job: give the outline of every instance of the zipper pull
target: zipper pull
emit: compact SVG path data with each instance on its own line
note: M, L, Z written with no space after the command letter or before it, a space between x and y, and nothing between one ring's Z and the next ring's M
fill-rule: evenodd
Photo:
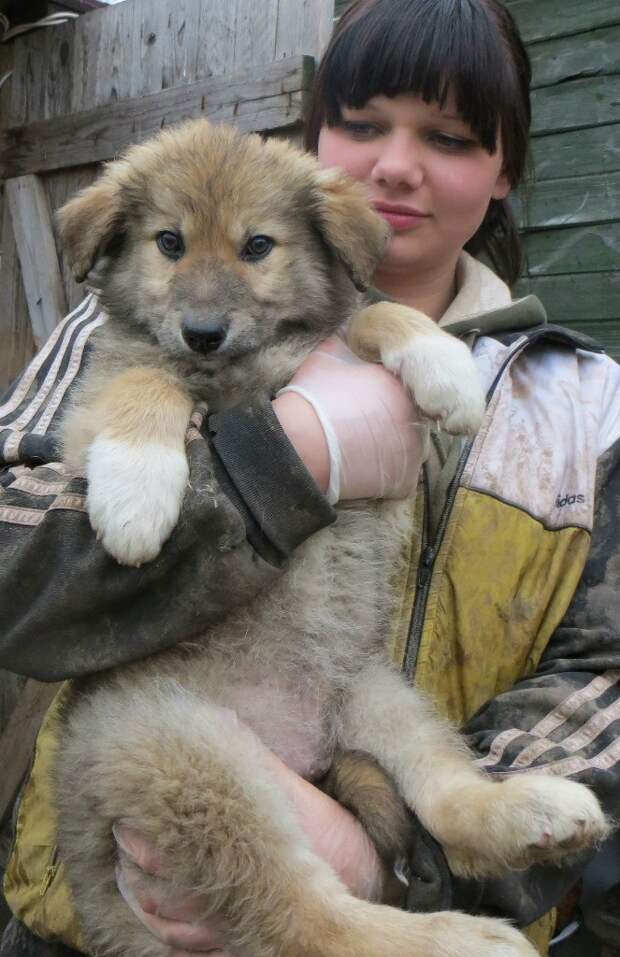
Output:
M40 892L40 897L44 897L48 890L55 876L57 869L57 865L53 864L46 867L41 884L39 894Z
M55 876L58 869L58 847L53 847L50 861L44 872L39 891L40 897L44 897L48 890Z
M418 573L418 583L422 586L426 585L430 578L435 555L434 549L428 545L423 548L421 555Z

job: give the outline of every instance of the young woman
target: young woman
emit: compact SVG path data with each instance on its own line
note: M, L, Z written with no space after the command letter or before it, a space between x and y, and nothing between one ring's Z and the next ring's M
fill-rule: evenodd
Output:
M340 21L320 68L308 126L308 143L324 166L340 166L368 186L371 202L393 227L393 238L375 280L377 298L389 297L422 310L471 344L490 397L485 422L473 445L436 434L412 515L411 569L398 588L402 615L393 625L390 649L394 659L468 735L482 767L494 775L544 769L591 783L611 814L619 814L618 571L619 496L614 490L620 455L620 371L584 339L546 325L542 306L532 297L512 303L509 288L519 271L518 238L505 197L521 180L527 156L529 62L510 15L496 0L359 0ZM331 454L314 409L326 409L352 468L343 478L343 496L404 493L404 487L381 489L382 461L398 447L406 460L416 461L415 443L402 441L416 415L389 376L339 355L341 362L306 363L292 381L293 388L274 403L277 415L315 480L315 486L282 434L260 447L248 431L258 411L236 410L209 423L204 445L190 445L191 469L216 468L221 490L209 507L188 497L186 521L155 563L135 573L106 563L82 512L59 509L58 497L84 492L79 482L43 501L10 469L4 500L14 511L3 527L14 556L0 576L1 615L6 617L0 664L49 680L92 671L157 650L187 636L224 613L227 602L250 598L275 575L281 558L333 515L317 489L327 489ZM406 907L456 908L511 917L524 927L546 914L533 932L544 954L555 922L552 909L578 877L579 870L534 869L482 884L453 880L436 845L422 832L413 848L403 848ZM206 952L227 955L225 925L195 921L201 902L165 888L166 862L137 834L118 828L117 839L145 872L142 882L120 872L119 885L129 904L175 956ZM341 808L272 757L267 759L297 808L312 843L357 894L380 896L383 868L361 827ZM212 559L204 531L217 505L247 532L229 562L251 582L244 597L227 592L211 604L162 617L170 587L187 596ZM70 912L55 862L43 894L22 895L19 914L37 933L72 941ZM94 315L83 306L44 361L29 393L24 375L6 429L37 402L37 386L61 349L70 350ZM43 435L15 425L2 447L8 462L53 461L53 446ZM46 944L15 921L6 936L2 955L72 954L68 947ZM257 522L256 498L240 479L249 459L274 503L267 524ZM355 395L360 413L353 426L340 413L343 396ZM274 476L273 462L293 476L284 495ZM290 528L290 504L304 501L303 522ZM267 403L259 409L259 423L274 423ZM13 867L23 876L26 853Z

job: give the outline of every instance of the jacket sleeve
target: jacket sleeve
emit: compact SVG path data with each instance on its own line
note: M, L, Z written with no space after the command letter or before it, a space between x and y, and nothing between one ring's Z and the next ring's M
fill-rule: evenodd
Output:
M279 576L291 551L311 534L336 518L283 432L267 399L205 418L195 413L186 438L190 477L178 525L157 559L137 569L119 566L97 542L87 517L85 479L67 475L59 461L53 433L88 351L88 337L96 317L91 296L63 324L0 403L0 667L48 682L83 675L152 654L194 637L225 616L229 609L249 601Z
M478 757L478 763L489 775L498 776L544 769L591 786L612 818L620 817L620 440L599 459L597 475L597 497L590 553L578 588L560 627L556 631L541 660L536 674L486 704L463 729ZM564 868L536 867L485 883L455 882L454 906L511 917L521 926L528 925L559 902L581 874L591 855L586 855Z

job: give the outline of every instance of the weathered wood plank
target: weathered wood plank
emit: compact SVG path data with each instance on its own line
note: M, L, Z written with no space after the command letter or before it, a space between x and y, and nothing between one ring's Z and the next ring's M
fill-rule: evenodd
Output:
M259 64L269 62L275 59L275 50L279 0L263 0L259 3L254 0L237 0L236 34L233 70L236 71Z
M35 349L24 290L8 204L4 204L2 234L2 268L0 272L0 392L5 390L34 355Z
M230 72L231 65L234 61L237 19L237 0L221 0L216 3L202 4L198 29L203 41L198 47L196 62L196 78L223 75ZM301 52L299 48L295 53Z
M310 3L292 4L284 0L280 0L278 14L275 59L285 58L300 51L319 58L329 39L333 25L335 10L334 0L316 0Z
M144 30L143 47L153 54L158 42L162 40L160 54L162 58L161 88L165 89L186 84L209 74L209 69L201 74L197 71L198 55L198 45L196 41L200 20L202 6L197 7L191 0L178 0L173 9L168 8L166 20L159 12L152 32L159 30L156 41L152 44L151 36ZM142 94L155 88L143 66L141 88L136 91ZM152 4L150 13L155 14L159 8L166 12L166 5Z
M525 244L530 275L570 274L585 272L601 272L617 270L620 264L620 222L606 224L594 224L588 227L534 232L525 236Z
M65 297L58 263L49 206L43 185L38 176L29 175L8 180L5 187L19 257L24 288L28 305L33 336L37 345L42 344L52 332L58 322L67 312Z
M606 74L616 74L620 72L620 25L596 30L570 37L557 38L533 45L530 50L533 74L533 87L541 87L569 80Z
M3 770L0 780L0 822L12 805L22 780L29 766L32 751L42 719L60 685L56 684L44 684L29 678L24 687L18 702L0 739L0 766Z
M620 321L620 271L607 273L587 273L569 276L546 276L522 279L515 285L515 296L522 296L530 293L538 296L545 306L550 321L559 323L572 322L585 324L597 320L613 320Z
M65 34L72 34L75 28L73 20L69 25L69 31L49 30L50 36L46 46L44 69L44 95L42 107L45 115L53 115L70 111L72 107L73 86L75 78L71 72L66 69L70 56L71 43L69 37Z
M111 158L131 144L152 135L164 126L190 118L205 116L217 121L225 120L245 129L267 130L296 125L302 118L302 99L293 94L303 94L311 83L312 58L294 57L227 78L213 78L132 99L119 104L32 124L27 127L13 127L3 132L0 174L7 178L25 173L60 169Z
M45 115L45 72L50 39L45 33L52 32L43 30L34 32L16 40L12 45L14 53L13 75L10 82L11 96L10 112L7 122L28 123L41 118ZM67 24L53 29L64 30L71 29L72 25Z
M615 123L620 121L620 76L605 76L584 79L549 87L545 87L532 91L532 135L576 129L602 124Z
M50 111L46 98L50 90L55 90L56 101L70 99L71 111L79 111L211 76L224 75L291 55L318 53L330 30L333 0L216 0L180 0L155 4L150 0L128 0L124 3L91 12L68 24L25 36L18 41L21 59L19 85L11 114L11 123L35 122L58 114ZM294 36L285 36L286 23L295 24ZM53 77L46 81L48 63L53 63ZM42 88L47 93L39 97L36 91Z
M90 165L48 174L44 177L50 208L57 211L70 197L80 189L91 184L98 172L98 166ZM60 264L64 291L67 305L67 311L74 309L84 297L84 287L75 283L71 270L63 255L58 240L56 244L58 260Z
M613 124L537 137L532 140L532 155L536 179L540 181L553 178L566 178L596 173L600 174L620 170L620 124Z
M518 222L529 229L538 229L590 224L597 222L609 222L620 219L620 172L608 174L597 174L571 179L549 180L538 183L526 202L515 197L515 209Z
M509 4L510 9L518 23L524 39L528 43L555 37L565 36L620 23L620 8L617 0L549 0L517 0Z

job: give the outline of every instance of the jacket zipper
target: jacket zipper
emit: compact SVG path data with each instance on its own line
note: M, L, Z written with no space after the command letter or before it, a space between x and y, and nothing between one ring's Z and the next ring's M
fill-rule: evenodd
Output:
M424 535L418 570L417 585L409 632L409 637L405 665L405 673L408 678L412 678L416 667L427 603L435 560L441 546L461 478L472 445L469 441L462 451L458 461L455 474L449 486L444 507L441 516L434 544L424 543ZM424 473L425 507L425 517L427 512L429 494L428 477L426 469Z
M474 442L466 442L459 458L454 476L448 488L445 502L434 541L432 545L428 542L428 533L427 514L430 491L426 467L424 471L424 491L425 497L424 520L424 530L418 572L416 593L410 622L408 642L404 668L405 675L411 681L415 672L424 623L429 592L436 558L440 550L464 469ZM515 357L528 345L529 340L525 339L519 346L507 356L498 371L486 395L487 406L502 376Z

